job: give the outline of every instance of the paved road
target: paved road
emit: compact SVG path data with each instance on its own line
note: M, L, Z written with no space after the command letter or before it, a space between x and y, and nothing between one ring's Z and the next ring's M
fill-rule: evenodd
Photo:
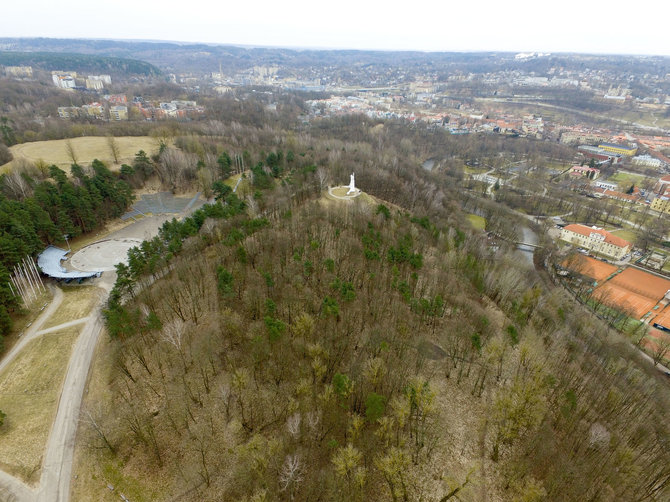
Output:
M93 315L89 317L81 332L73 349L61 395L57 415L50 433L43 463L39 489L36 500L40 502L69 502L70 487L76 432L78 423L80 408L89 370L95 349L102 327L102 320L97 308Z
M40 329L45 322L61 305L63 298L62 290L53 286L49 286L54 295L52 301L24 334L21 339L0 362L0 373L8 366L28 343L32 340L43 334ZM10 494L16 502L32 502L35 498L35 492L20 480L2 471L0 471L0 495ZM6 493L1 491L3 488Z
M0 470L0 500L7 500L13 502L33 502L35 499L35 491L16 478Z
M105 291L90 316L41 330L42 325L56 311L63 301L63 294L60 288L50 286L54 292L54 299L2 361L0 361L0 373L32 339L67 327L85 323L72 351L59 401L57 414L51 429L44 457L39 487L32 489L19 480L0 470L0 501L6 495L14 502L69 502L75 442L81 404L96 345L103 326L100 310L115 282L116 274L107 272L94 283ZM147 217L121 230L109 235L108 238L134 237L148 239L156 235L161 224L175 215L163 216L155 217ZM182 216L194 210L192 206Z
M79 319L67 322L48 328L39 331L36 335L42 335L60 331L67 328L86 322L90 319L90 316Z

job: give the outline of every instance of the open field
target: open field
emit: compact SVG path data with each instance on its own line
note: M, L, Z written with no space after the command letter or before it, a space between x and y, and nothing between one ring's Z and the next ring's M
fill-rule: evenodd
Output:
M7 353L18 340L20 335L33 323L42 312L42 307L47 303L52 301L53 295L50 289L46 288L28 308L16 313L12 313L13 326L11 332L4 337L3 344L3 349L0 353L1 356Z
M100 137L88 136L68 139L33 142L14 145L10 149L15 159L20 158L25 158L33 162L42 159L49 165L55 164L69 173L69 167L72 162L67 150L67 143L71 142L79 164L88 165L96 158L106 162L110 168L118 167L123 163L131 163L135 154L140 150L144 150L149 156L158 150L156 139L148 136L128 137L115 137L119 150L119 164L114 164L107 137ZM0 172L4 172L12 166L11 162L0 167Z
M102 290L96 287L90 286L72 286L70 287L62 287L64 297L61 307L43 324L43 329L59 325L69 321L80 319L89 315L92 308L99 300Z
M611 232L612 234L624 239L629 242L633 244L636 242L637 238L637 234L634 230L628 229L620 229L622 230L618 230Z
M467 218L470 223L472 227L478 230L484 230L486 225L486 219L480 216L473 214L467 214Z
M5 424L0 432L0 468L30 484L39 481L39 473L48 436L57 408L62 384L73 345L79 333L79 327L73 327L59 332L42 336L30 342L11 363L0 376L0 407L6 414Z
M618 172L608 178L607 181L609 182L618 183L620 191L625 191L629 189L632 184L639 186L642 181L646 179L645 176L627 173Z

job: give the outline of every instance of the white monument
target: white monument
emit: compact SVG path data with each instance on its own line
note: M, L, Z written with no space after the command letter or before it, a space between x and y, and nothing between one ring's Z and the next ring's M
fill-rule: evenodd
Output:
M354 173L352 173L350 177L349 191L345 194L347 195L354 194L358 192L358 190L355 186L355 182Z

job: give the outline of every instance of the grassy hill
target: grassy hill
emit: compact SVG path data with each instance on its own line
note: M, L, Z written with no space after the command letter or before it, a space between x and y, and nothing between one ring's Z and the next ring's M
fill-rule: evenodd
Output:
M108 138L99 136L86 136L68 139L32 142L15 145L10 148L15 160L0 167L0 172L6 172L17 159L24 158L32 162L43 160L49 165L54 164L67 171L72 163L71 157L67 148L68 143L72 145L75 154L79 163L84 165L89 164L95 159L104 160L112 167L114 163L113 157ZM130 163L139 150L144 150L149 156L158 150L156 139L146 136L125 136L114 138L119 150L118 155L119 163Z

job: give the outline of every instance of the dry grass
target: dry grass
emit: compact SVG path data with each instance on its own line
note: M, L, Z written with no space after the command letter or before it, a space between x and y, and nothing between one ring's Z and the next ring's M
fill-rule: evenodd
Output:
M55 333L43 336L29 343L0 376L0 408L8 415L0 432L0 468L30 484L38 482L42 459L51 426L56 413L62 384L73 345L79 333L80 327L75 327Z
M119 148L119 164L114 164L107 137L94 137L90 136L59 140L33 142L16 145L10 148L14 158L25 158L33 162L42 159L49 165L55 164L68 172L72 162L66 148L68 141L72 144L79 164L88 165L96 158L107 163L110 168L117 168L123 163L131 163L138 150L144 150L149 156L158 150L156 139L148 136L128 137L115 137L116 142ZM4 172L11 167L12 162L0 167L0 171Z
M133 474L124 464L123 459L114 457L107 449L98 447L100 442L90 428L83 424L77 432L73 465L73 478L71 486L71 499L75 501L80 500L94 500L102 502L118 501L121 493L134 502L150 501L163 499L165 495L158 491L171 486L170 480L152 479L150 483L141 473ZM102 335L96 349L90 377L81 410L89 410L95 415L112 401L110 381L114 362L114 346L109 337ZM109 490L108 485L114 486L114 491Z
M49 289L45 289L32 304L20 312L12 315L13 325L11 332L4 337L3 343L4 349L2 353L8 352L19 339L19 335L23 333L39 316L42 312L42 307L53 300L53 295Z
M72 286L70 287L63 287L64 298L60 307L44 324L43 329L56 326L71 321L83 318L89 315L94 305L98 303L102 293L102 289L91 286Z
M347 186L341 186L339 187L334 187L332 190L332 194L337 197L347 197L347 193L349 189Z

